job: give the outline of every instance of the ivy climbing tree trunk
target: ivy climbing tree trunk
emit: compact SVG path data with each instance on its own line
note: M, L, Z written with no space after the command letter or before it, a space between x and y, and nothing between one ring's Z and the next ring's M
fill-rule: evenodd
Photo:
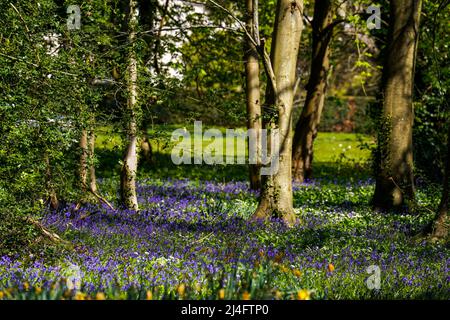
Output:
M265 62L266 71L269 79L266 95L266 104L269 109L274 108L275 116L265 127L279 130L280 144L270 151L279 155L278 169L270 174L263 177L261 194L258 207L252 218L259 220L266 219L273 215L280 217L288 225L293 225L296 221L293 207L292 184L292 114L295 82L296 76L296 65L303 23L302 19L303 11L303 1L278 0L270 60L270 66Z
M323 1L315 1L314 14L312 25L312 57L310 77L306 88L307 92L305 103L301 114L295 128L295 132L293 142L293 177L295 181L302 182L312 176L313 144L317 134L317 128L319 124L324 103L327 84L327 77L330 67L329 59L330 51L330 43L332 36L333 27L331 23L332 19L332 0L325 0Z
M256 145L254 146L249 146L249 158L254 159L256 163L249 165L250 185L251 189L255 190L259 190L261 186L260 170L261 164L261 134L262 124L260 98L260 82L259 75L260 71L258 53L256 48L250 40L246 38L245 47L245 56L246 88L247 124L247 128L252 130L254 133L253 139L250 141ZM255 0L246 0L246 24L249 34L255 37L256 32L259 32L257 14L258 16L258 9ZM256 154L251 155L252 150Z
M373 202L375 208L384 210L391 209L397 209L408 204L408 202L414 200L413 161L412 134L413 118L413 106L412 102L414 71L419 29L419 21L421 9L421 0L390 0L390 11L391 17L386 59L383 71L382 83L383 107L378 136L378 163L376 185Z
M136 32L138 21L138 9L136 0L129 0L128 39L130 48L128 60L127 95L127 120L128 124L127 133L127 138L128 142L125 153L121 175L121 201L124 206L130 209L138 210L138 205L136 191L137 152L137 122L136 115L137 93L137 60L135 50Z

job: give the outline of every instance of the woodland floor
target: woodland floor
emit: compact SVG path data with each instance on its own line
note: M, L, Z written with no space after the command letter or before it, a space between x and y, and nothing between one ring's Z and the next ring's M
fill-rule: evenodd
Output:
M433 211L439 200L440 189L431 185L419 186L417 196L420 209L400 214L374 213L368 205L375 186L364 166L367 155L341 156L331 149L348 151L359 146L355 136L345 144L344 136L333 139L333 134L319 134L315 179L302 184L294 184L294 208L304 224L288 229L276 220L264 224L247 222L257 204L257 194L249 189L246 181L246 167L220 166L216 168L187 166L183 168L161 165L167 162L167 154L158 152L153 164L139 180L138 192L141 211L115 210L96 204L85 204L74 216L71 205L58 212L45 212L41 223L73 244L74 248L51 262L32 257L25 259L0 258L0 298L21 299L150 299L176 299L181 298L204 299L369 299L450 298L450 250L448 246L414 241L413 237L433 218ZM115 171L114 164L100 168L99 188L106 198L115 199L117 191L117 178L101 173ZM116 157L109 148L99 146L99 158ZM380 288L373 288L374 278L379 270ZM338 156L326 158L331 153Z

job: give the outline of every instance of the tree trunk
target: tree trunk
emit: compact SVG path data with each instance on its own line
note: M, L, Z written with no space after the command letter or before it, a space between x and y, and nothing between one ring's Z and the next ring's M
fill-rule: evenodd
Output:
M446 165L443 183L443 187L442 196L438 210L438 213L433 224L433 228L431 236L436 239L447 239L449 232L449 225L450 223L448 214L449 204L449 186L450 164L450 125L449 128L447 142L447 150Z
M143 136L142 137L141 143L140 145L141 155L143 159L147 164L151 164L152 162L152 149L149 136L148 135L148 126L144 125L142 132Z
M324 104L327 82L327 77L330 66L329 61L330 49L329 45L332 35L332 26L330 25L332 20L332 5L331 0L315 1L313 22L312 23L312 48L311 71L309 80L306 88L307 92L305 103L301 114L295 128L295 132L293 142L293 177L295 181L302 182L312 176L313 144L317 134L317 130Z
M95 132L93 127L92 127L89 133L88 141L89 145L89 164L90 184L90 190L95 193L96 191L97 193L96 175L94 159L95 155Z
M260 98L260 83L259 74L260 72L258 54L256 47L247 39L245 43L245 58L246 84L246 94L247 98L246 102L247 108L247 128L253 130L255 134L251 142L257 144L251 148L249 143L249 158L252 158L254 163L249 164L250 186L251 190L259 190L261 186L260 170L261 164L261 134L262 124ZM253 20L257 12L258 8L253 5L254 0L246 0L246 7L247 13L246 26L250 34L254 36L258 28L254 25L259 22ZM250 156L250 150L253 149L256 154Z
M59 207L59 201L56 192L54 188L53 178L51 166L49 157L47 152L45 152L44 155L44 160L46 167L46 188L48 195L48 201L51 210L57 210Z
M277 4L277 11L273 36L271 54L271 64L273 71L273 75L268 74L272 84L267 86L266 99L267 108L275 108L275 119L265 127L279 129L280 145L270 152L278 152L279 158L278 170L271 174L263 177L262 182L262 189L258 208L254 214L254 220L266 219L272 215L280 217L288 225L293 225L296 221L293 206L292 183L292 114L297 60L303 23L302 19L303 9L303 1L279 0Z
M373 202L374 208L384 210L401 208L414 200L413 163L412 134L413 119L414 117L412 99L415 60L417 47L419 22L421 7L421 0L390 0L390 6L391 16L389 40L387 50L387 55L383 71L382 89L383 97L383 108L378 135L378 166L375 192Z
M84 128L81 132L80 142L79 143L81 151L80 162L80 178L81 189L84 195L85 191L86 193L87 177L87 170L88 166L87 162L88 156L88 145L87 147L88 141L88 136L87 132Z
M137 86L137 62L135 50L136 30L138 19L138 10L136 0L129 0L129 17L128 28L129 32L128 41L130 45L128 72L128 95L127 99L128 135L128 143L124 157L121 175L121 201L123 205L129 209L138 210L138 205L136 191L137 152L137 122L136 118Z

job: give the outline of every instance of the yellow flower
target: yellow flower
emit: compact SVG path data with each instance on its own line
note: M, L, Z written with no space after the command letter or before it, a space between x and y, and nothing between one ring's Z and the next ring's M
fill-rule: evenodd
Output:
M85 294L81 292L77 292L74 297L75 300L85 300L86 296Z
M283 273L288 273L289 271L289 270L286 266L282 265L284 266L280 266L282 267L280 268Z
M275 293L275 297L277 300L281 300L282 298L282 294L278 289Z
M293 273L296 277L300 277L302 274L300 270L296 269L295 270L294 268Z
M152 291L148 290L147 289L146 296L146 300L152 300L153 298L153 296Z
M4 295L3 291L0 291L0 300L3 299Z
M28 282L24 282L23 285L25 291L28 291L29 287L30 287Z
M304 289L303 289L297 292L297 299L300 300L310 300L310 294L308 290Z
M225 297L225 288L224 290L223 288L219 290L219 299L223 300Z
M247 291L245 291L242 295L242 300L250 300L251 296L249 292Z
M37 295L41 293L42 292L42 288L38 286L39 287L35 287L35 292Z
M330 263L329 265L328 263L328 270L329 272L333 272L335 269L334 265Z
M105 293L99 292L96 294L96 300L105 300L106 298L104 294Z
M180 296L184 296L185 290L185 286L184 284L180 284L177 289L177 291L179 295Z

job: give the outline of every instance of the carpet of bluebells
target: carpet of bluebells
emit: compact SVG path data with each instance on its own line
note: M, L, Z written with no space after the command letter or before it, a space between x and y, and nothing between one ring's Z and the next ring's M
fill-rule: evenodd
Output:
M407 299L450 299L450 251L447 245L413 241L411 237L433 218L433 212L394 214L373 213L368 204L373 191L373 181L354 181L350 183L320 180L294 185L294 207L303 224L288 229L278 220L262 223L250 222L249 218L257 206L257 193L250 191L246 182L204 182L185 180L148 180L141 180L138 189L141 211L113 210L99 204L85 205L76 212L72 205L59 212L45 213L41 223L73 244L57 261L47 262L35 256L17 260L12 257L0 257L0 299L386 299ZM418 193L419 205L435 206L440 196L436 193ZM375 277L380 274L379 287Z

